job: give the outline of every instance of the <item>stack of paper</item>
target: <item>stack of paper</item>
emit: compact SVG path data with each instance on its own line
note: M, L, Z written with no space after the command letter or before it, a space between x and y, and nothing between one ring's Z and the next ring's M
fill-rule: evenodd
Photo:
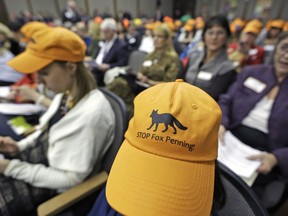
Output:
M0 87L0 98L8 98L8 96L10 92L10 87L9 87L3 86L5 87Z
M256 155L262 153L261 151L253 148L243 143L239 140L229 131L225 133L224 141L226 143L222 144L219 140L218 156L218 160L225 165L239 176L250 186L252 185L256 178L258 174L256 171L260 165L260 161L253 161L246 158L252 155Z
M37 114L43 111L43 107L38 105L30 104L24 104L6 103L0 103L0 113L6 114L9 115L28 115Z

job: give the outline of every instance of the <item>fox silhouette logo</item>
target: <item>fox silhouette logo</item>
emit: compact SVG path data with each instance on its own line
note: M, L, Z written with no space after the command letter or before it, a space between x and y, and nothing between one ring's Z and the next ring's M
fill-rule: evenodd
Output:
M154 130L152 131L156 132L158 128L158 125L162 123L165 125L165 129L161 132L166 132L168 129L169 124L174 130L173 134L177 134L177 131L175 125L180 129L183 130L187 130L188 128L182 125L173 115L168 113L158 114L158 110L153 110L150 116L152 118L152 122L151 126L146 130L150 130L156 123L156 126Z

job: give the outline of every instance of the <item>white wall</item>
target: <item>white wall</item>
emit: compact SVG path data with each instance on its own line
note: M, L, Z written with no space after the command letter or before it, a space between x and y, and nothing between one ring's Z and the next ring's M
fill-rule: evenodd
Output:
M114 9L113 0L88 0L89 6L89 11L92 16L92 14L94 9L97 8L99 13L101 14L108 8L110 13L114 16ZM31 0L33 9L36 14L39 11L45 11L45 10L49 11L52 15L56 16L57 14L56 8L54 0ZM19 11L29 9L26 0L4 0L6 4L9 15L11 12L19 13ZM124 11L126 10L130 11L133 17L137 17L137 4L136 0L117 0L117 9ZM154 17L155 12L156 8L156 0L140 0L140 10L146 14L150 17ZM172 16L173 12L173 0L162 0L162 4L161 8L162 12L166 15ZM66 6L67 0L58 0L60 9L61 12ZM74 0L77 2L77 6L80 7L85 8L85 0Z
M89 7L89 9L91 16L93 11L96 7L98 9L98 13L101 15L107 8L109 9L109 13L113 15L114 15L114 9L113 0L89 0L90 9Z
M140 8L141 12L145 14L149 17L154 17L154 16L156 9L156 0L140 0Z
M131 13L132 17L136 17L137 15L137 4L136 0L117 0L117 7L118 11L121 10L123 11L121 12L128 11Z
M173 0L162 0L162 3L161 10L164 15L171 16L172 18L173 14L173 5L174 7L173 3Z
M19 1L13 0L4 0L5 3L8 11L9 16L12 13L17 13L18 15L19 11L26 10L28 9L28 5L26 4L26 0L17 0Z
M56 7L55 6L55 2L52 0L31 0L32 5L34 12L34 13L38 13L40 11L48 11L51 15L56 17L57 15ZM13 2L11 0L8 1L11 2L9 1Z

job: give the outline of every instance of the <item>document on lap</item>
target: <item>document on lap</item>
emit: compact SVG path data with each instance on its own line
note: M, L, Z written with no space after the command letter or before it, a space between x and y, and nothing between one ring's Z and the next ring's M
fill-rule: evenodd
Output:
M226 132L224 137L225 141L224 146L219 140L218 156L218 160L225 165L244 180L250 187L253 184L258 174L256 170L261 165L260 161L255 161L247 159L248 156L260 154L261 151L253 148L243 143L238 139L237 139L230 131Z
M10 92L10 87L3 86L5 87L0 87L0 98L5 98L3 99L8 98L8 96Z
M25 104L7 103L0 103L0 113L8 115L31 115L40 113L44 111L42 106L37 105L33 104Z

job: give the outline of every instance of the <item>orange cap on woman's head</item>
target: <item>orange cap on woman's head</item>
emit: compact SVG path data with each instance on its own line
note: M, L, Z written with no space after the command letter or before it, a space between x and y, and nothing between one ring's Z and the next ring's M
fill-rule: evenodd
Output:
M34 34L30 40L27 47L25 51L14 58L7 63L10 66L16 70L23 73L34 73L48 65L54 61L82 62L85 56L86 46L82 39L76 34L69 30L62 27L57 27L51 28L44 29Z
M21 27L21 29L19 31L21 35L20 41L22 41L28 43L31 38L35 33L44 29L48 28L50 27L46 24L42 22L35 21L31 21L33 22L30 22Z
M123 215L152 216L174 215L183 216L191 215L196 216L207 216L211 214L214 190L215 162L218 150L218 132L221 120L221 111L218 105L207 93L196 87L186 83L181 80L175 82L163 83L150 88L138 95L134 101L135 112L125 135L125 139L117 155L108 178L106 192L107 200L112 207Z

